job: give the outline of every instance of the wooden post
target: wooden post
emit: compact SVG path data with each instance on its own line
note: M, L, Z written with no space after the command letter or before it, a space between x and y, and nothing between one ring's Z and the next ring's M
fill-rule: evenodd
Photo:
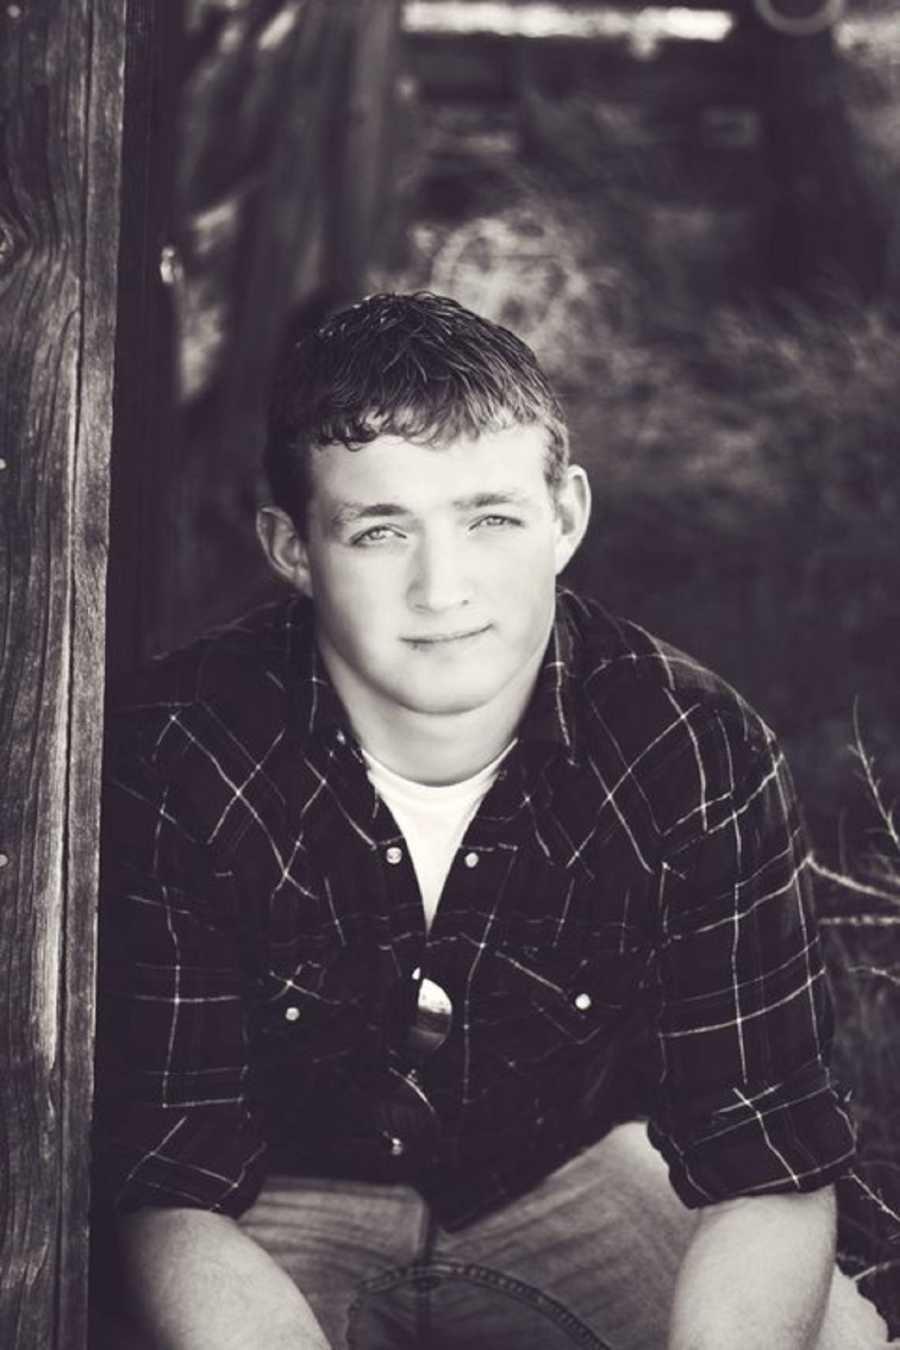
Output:
M0 570L0 998L0 1342L5 1350L78 1350L84 1343L94 964L94 924L107 532L107 494L115 336L118 221L126 0L30 0L0 7L0 106L2 110L0 209Z
M771 195L768 210L767 264L770 281L788 291L843 294L847 291L867 300L879 295L883 287L887 258L887 230L861 164L861 148L848 115L838 53L830 27L812 27L818 9L826 18L834 6L825 0L802 10L809 18L809 35L777 27L777 13L793 8L783 0L757 0L757 12L744 15L748 67L755 77L764 130L764 144Z
M339 105L337 139L335 150L336 187L331 202L330 291L336 301L357 300L364 286L367 268L377 253L386 204L401 20L400 0L357 0L347 11L345 98Z

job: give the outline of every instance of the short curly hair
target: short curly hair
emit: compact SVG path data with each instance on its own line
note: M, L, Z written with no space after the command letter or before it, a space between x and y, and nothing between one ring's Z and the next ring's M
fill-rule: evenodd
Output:
M385 433L434 447L463 435L475 436L517 425L541 424L547 431L546 478L552 493L560 486L568 459L569 437L562 409L532 350L509 330L476 314L448 298L424 291L411 294L377 294L336 314L318 329L305 335L286 352L276 370L263 460L274 503L287 513L304 535L311 492L310 451L339 443L355 451Z

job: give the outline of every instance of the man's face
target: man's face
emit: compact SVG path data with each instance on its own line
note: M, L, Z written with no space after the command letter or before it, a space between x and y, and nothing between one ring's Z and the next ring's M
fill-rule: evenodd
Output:
M572 469L556 501L545 480L546 431L535 425L457 439L435 449L386 434L354 452L337 445L313 454L307 540L299 547L302 563L293 580L314 600L319 645L352 718L356 698L382 708L440 715L482 709L534 680L552 625L556 576L579 543L587 512L582 471Z

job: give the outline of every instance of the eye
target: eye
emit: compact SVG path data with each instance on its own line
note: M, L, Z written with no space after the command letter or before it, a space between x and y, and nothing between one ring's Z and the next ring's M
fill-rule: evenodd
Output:
M351 545L355 547L365 547L379 544L386 541L404 538L402 532L395 527L386 525L378 525L370 528L351 539Z
M522 521L513 517L494 513L478 518L473 524L473 528L485 527L489 529L500 529L506 527L516 527L521 525Z

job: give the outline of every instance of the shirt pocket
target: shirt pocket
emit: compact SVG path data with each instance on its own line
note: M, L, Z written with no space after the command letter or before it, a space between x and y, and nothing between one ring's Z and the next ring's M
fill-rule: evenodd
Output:
M301 1058L310 1064L342 1057L357 1045L364 1026L368 991L361 964L345 949L323 936L304 937L302 955L299 960L276 961L264 972L259 982L256 1004L256 1033L264 1049L273 1060Z
M574 940L548 948L533 945L513 928L507 928L494 950L493 963L498 997L508 1005L510 1012L518 1007L523 1022L527 1020L535 1046L545 1053L554 1047L580 1046L618 1025L633 1008L641 993L647 962L645 953L638 945L601 938Z

